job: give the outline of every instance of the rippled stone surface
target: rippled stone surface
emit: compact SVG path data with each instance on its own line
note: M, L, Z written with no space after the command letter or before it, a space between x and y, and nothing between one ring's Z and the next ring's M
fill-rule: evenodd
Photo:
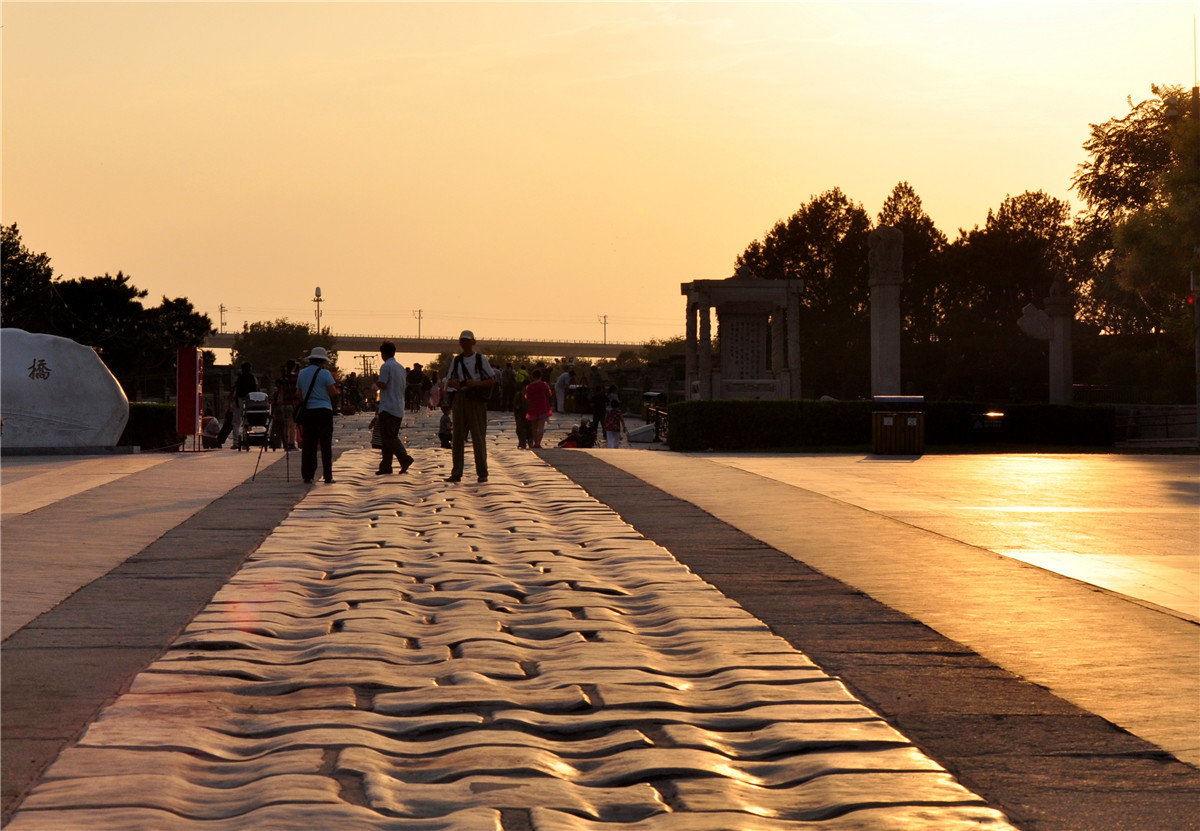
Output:
M173 643L49 770L10 823L11 829L108 829L358 828L574 831L779 829L947 831L1012 827L812 662L553 470L527 454L496 450L488 485L449 487L442 482L444 457L431 452L405 477L374 477L375 453L347 452L338 463L337 484L313 491Z

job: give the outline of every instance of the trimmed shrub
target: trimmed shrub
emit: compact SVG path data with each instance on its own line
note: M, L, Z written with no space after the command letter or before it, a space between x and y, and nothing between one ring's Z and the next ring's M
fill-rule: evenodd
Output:
M137 446L147 451L154 450L174 451L179 449L180 438L176 431L176 408L174 404L149 403L130 403L129 420L117 445L123 446Z
M869 401L814 401L806 400L742 401L687 401L669 405L669 441L671 449L681 451L725 451L782 448L862 448L872 443L872 412L889 409ZM977 402L927 402L920 408L925 414L926 446L1108 447L1115 441L1115 412L1111 407L1034 404L991 405ZM993 411L1003 412L1002 418L992 420L988 430L979 415Z

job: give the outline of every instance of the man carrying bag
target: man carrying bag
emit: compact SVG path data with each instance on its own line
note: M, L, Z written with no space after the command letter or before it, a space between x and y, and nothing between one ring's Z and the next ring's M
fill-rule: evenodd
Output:
M456 483L461 481L464 469L466 436L469 430L472 441L476 471L480 484L488 481L487 453L486 446L487 404L495 384L495 374L485 356L475 352L475 337L471 331L465 329L458 338L462 353L454 358L443 385L452 395L453 436L452 441L452 471L446 482Z

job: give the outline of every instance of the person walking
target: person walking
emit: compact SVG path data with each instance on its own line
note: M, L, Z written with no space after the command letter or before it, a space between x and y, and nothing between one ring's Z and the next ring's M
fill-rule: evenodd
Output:
M232 449L239 450L243 447L243 439L242 430L244 411L249 393L258 392L258 382L253 374L250 361L241 364L240 374L235 379L231 393L230 406L233 415L232 422L232 433L234 437Z
M458 341L462 352L452 360L450 370L442 383L446 389L454 391L452 403L453 436L452 441L452 471L446 482L456 483L461 481L464 467L466 434L470 432L477 476L480 483L488 482L486 437L487 417L487 404L496 381L495 374L486 357L475 351L476 339L471 330L463 330Z
M514 396L517 388L517 375L512 361L507 361L501 376L501 408L507 410L512 408Z
M529 449L532 445L532 425L527 417L529 410L526 389L529 383L526 379L519 384L513 394L512 405L515 421L515 430L518 441L518 449Z
M336 378L328 368L328 354L324 347L314 347L308 358L310 364L298 373L297 385L305 411L302 433L301 474L304 482L311 485L317 468L317 449L321 451L324 482L334 483L332 468L333 397L340 392Z
M543 378L542 368L534 368L532 375L532 382L527 385L525 389L528 411L527 416L532 426L532 448L541 450L541 444L546 424L551 414L551 403L552 389Z
M383 341L380 347L382 362L376 383L380 391L379 402L376 415L380 432L382 458L375 475L385 475L393 473L393 459L400 462L400 473L405 474L415 459L407 452L399 435L405 411L407 376L406 369L395 360L396 348L392 341Z

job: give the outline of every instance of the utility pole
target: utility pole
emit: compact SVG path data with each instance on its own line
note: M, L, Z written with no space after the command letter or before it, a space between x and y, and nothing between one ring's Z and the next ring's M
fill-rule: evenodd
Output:
M219 327L219 333L224 334L226 326L226 320L225 316L228 308L223 304L219 304L219 311L220 318Z
M602 323L603 329L603 343L606 344L607 342L607 335L608 315L602 315L598 317L598 322Z
M421 337L421 324L423 317L423 310L418 309L413 311L413 316L418 322L418 331L417 338L420 339Z
M1196 295L1200 290L1200 276L1197 272L1197 262L1200 257L1200 246L1193 246L1192 267L1189 276L1191 294L1193 305L1194 340L1196 383L1195 397L1196 413L1197 446L1200 447L1200 303ZM1200 79L1196 80L1192 89L1191 112L1195 134L1193 138L1195 144L1191 161L1194 175L1200 175ZM1194 63L1196 59L1195 22L1194 18Z

